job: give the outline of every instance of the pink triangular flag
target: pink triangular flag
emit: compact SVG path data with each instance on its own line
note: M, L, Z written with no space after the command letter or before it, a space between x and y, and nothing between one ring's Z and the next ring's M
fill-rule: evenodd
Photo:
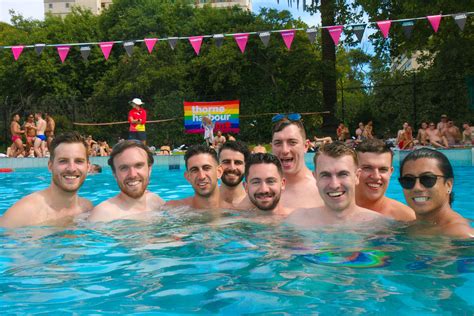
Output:
M335 26L331 26L327 27L327 29L330 35L333 40L334 44L337 45L340 39L340 36L342 32L343 28L343 26L341 25L337 25Z
M288 50L290 50L292 42L293 42L296 30L289 30L287 31L280 32L281 35Z
M203 39L203 36L196 36L192 37L189 37L189 41L191 44L196 54L196 55L200 55L199 54Z
M442 16L443 15L434 15L432 16L427 16L427 18L429 21L434 30L435 33L437 33Z
M244 53L248 39L249 35L248 33L241 33L239 34L234 34L234 39L236 40L237 44L239 47L242 53Z
M148 50L149 53L151 54L154 47L158 39L156 38L145 38L144 41Z
M57 46L57 50L61 61L63 64L69 52L70 48L70 46Z
M101 42L99 45L101 49L106 60L108 59L114 43L112 42Z
M388 20L384 21L380 21L376 22L383 35L384 38L387 38L388 36L389 31L391 26L391 20Z
M18 60L18 59L22 52L24 48L24 46L12 46L11 48L15 61Z

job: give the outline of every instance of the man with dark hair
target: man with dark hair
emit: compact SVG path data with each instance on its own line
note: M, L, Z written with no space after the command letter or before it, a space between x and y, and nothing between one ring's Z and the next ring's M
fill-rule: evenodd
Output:
M149 148L141 142L137 140L126 140L115 145L107 163L111 166L113 173L121 192L116 196L101 203L94 208L89 218L90 221L110 221L118 219L143 219L145 215L149 215L151 211L159 210L165 203L159 196L147 190L154 160L153 155Z
M184 199L171 201L166 204L173 207L178 206L189 206L196 209L218 209L220 206L220 194L218 184L218 180L222 174L222 168L219 164L217 154L215 150L206 145L194 145L189 148L184 156L186 168L185 177L188 182L192 185L195 195Z
M311 228L329 225L348 225L364 223L383 218L381 215L368 209L357 206L355 200L355 188L358 182L358 174L359 172L357 155L354 150L340 141L324 145L314 157L315 168L314 175L317 181L317 189L324 202L324 206L310 209L299 209L292 213L288 219L288 222L300 226Z
M45 113L45 118L47 125L45 131L45 135L47 138L47 146L49 151L51 151L50 146L51 148L51 143L54 138L55 126L55 121L49 113Z
M457 239L462 238L474 239L474 230L471 226L469 221L452 209L452 203L454 199L453 184L454 186L454 174L452 166L449 160L442 152L428 148L420 148L409 153L400 164L400 178L398 179L402 187L406 202L412 207L416 214L416 222L409 227L409 232L424 235L432 235L438 237L442 235Z
M365 140L358 145L356 149L358 160L358 165L360 169L359 182L356 188L356 205L375 211L380 214L394 219L398 221L413 221L416 217L414 211L404 204L393 199L386 197L385 193L388 188L393 169L392 165L393 153L382 140L374 139Z
M244 176L246 160L248 159L249 151L246 145L239 141L230 141L223 144L218 154L220 166L222 167L222 173L220 189L220 202L222 208L245 208L251 205L244 188L242 184Z
M20 114L16 113L12 115L12 120L10 126L11 137L12 143L13 157L23 157L24 155L24 145L22 139L22 135L25 134L25 131L21 129L20 123Z
M46 151L47 139L45 135L45 131L47 126L47 122L43 119L42 114L42 112L37 111L34 116L36 121L36 137L34 141L34 150L37 157L44 157L46 153Z
M316 188L316 182L310 170L305 163L305 154L308 148L306 141L306 135L303 124L300 120L301 116L295 113L287 115L277 115L272 120L275 124L272 131L272 153L277 156L281 162L286 180L286 188L282 196L282 204L288 208L320 207L323 203Z
M90 201L79 197L77 193L85 180L89 166L86 144L84 139L78 132L69 132L58 136L52 141L50 156L48 163L48 167L52 175L52 181L49 187L43 190L31 194L23 198L6 211L4 215L0 218L0 226L7 227L16 227L38 225L64 225L71 222L74 217L93 208Z
M285 188L285 184L286 180L283 176L283 170L280 162L277 157L271 154L263 153L257 153L250 156L247 162L245 170L245 189L253 206L262 211L271 211L274 215L286 216L289 214L289 210L280 203L280 197Z

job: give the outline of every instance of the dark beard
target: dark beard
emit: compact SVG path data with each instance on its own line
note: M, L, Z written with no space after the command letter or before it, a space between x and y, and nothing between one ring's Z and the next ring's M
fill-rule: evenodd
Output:
M259 209L263 211L272 211L275 209L279 202L281 195L279 196L275 196L274 200L273 201L270 205L263 207L260 205L258 205L258 201L253 197L252 198L249 194L249 198L254 205Z
M242 183L243 178L243 174L239 175L238 181L234 182L231 182L227 181L225 175L230 173L225 171L221 177L221 179L222 183L229 187L235 187ZM235 173L231 173L229 174L234 174L235 176Z

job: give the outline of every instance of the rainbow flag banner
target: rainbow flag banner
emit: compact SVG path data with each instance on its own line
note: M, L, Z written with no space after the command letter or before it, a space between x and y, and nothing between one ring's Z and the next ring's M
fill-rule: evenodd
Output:
M185 132L189 134L204 133L204 129L201 125L202 118L208 116L215 125L214 128L214 132L220 131L224 133L239 133L239 114L240 100L233 100L231 101L198 102L192 102L184 101L184 122Z

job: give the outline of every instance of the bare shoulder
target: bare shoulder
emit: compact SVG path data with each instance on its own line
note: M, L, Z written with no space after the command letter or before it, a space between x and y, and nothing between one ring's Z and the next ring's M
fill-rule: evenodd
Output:
M190 197L186 198L178 200L173 200L166 202L165 206L174 207L184 206L188 206L192 205L192 201L193 197Z
M413 221L417 218L415 213L411 208L404 204L400 202L393 199L387 198L388 203L387 204L387 215L398 221L407 221L405 222Z
M293 211L285 220L286 223L292 224L298 226L309 226L313 225L321 210L321 208L298 208Z
M109 218L116 212L116 206L113 205L112 201L114 198L105 201L99 204L93 208L90 215L87 219L89 221L95 222L107 220Z
M147 199L150 203L151 207L152 205L153 210L155 210L159 209L165 205L165 201L158 195L154 193L150 192L147 192Z
M452 237L461 238L474 238L474 229L470 225L469 221L463 217L458 213L453 211L452 215L449 220L441 227L444 233Z
M81 208L83 212L91 211L93 209L93 205L91 201L85 198L79 198L79 202L80 208Z
M357 207L357 211L355 214L355 215L359 221L370 221L375 220L382 219L385 217L384 216L377 212L366 208L361 207Z
M9 228L33 225L43 221L44 208L48 208L48 206L43 195L43 191L39 191L31 194L25 197L18 201L6 211L0 219L0 226L5 227L11 227Z
M247 195L239 204L234 207L230 207L228 208L239 210L249 210L255 207L251 202Z

